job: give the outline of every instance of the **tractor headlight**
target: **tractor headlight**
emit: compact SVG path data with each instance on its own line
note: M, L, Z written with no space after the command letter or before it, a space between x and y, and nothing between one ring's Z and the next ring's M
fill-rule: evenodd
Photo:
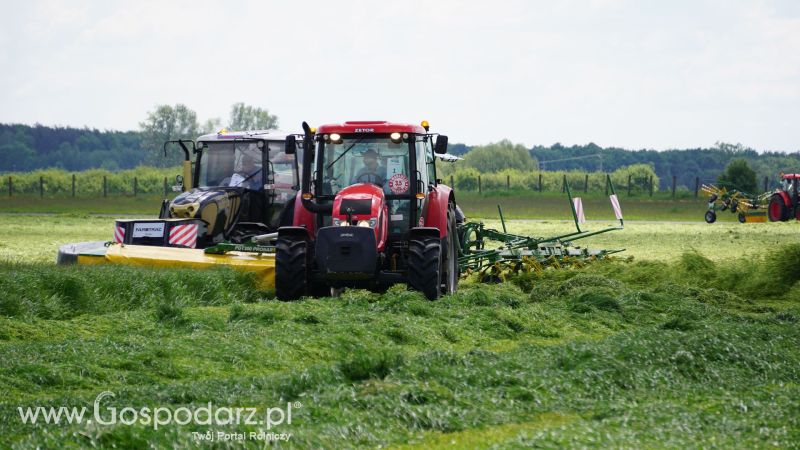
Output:
M360 220L362 221L358 221L357 226L362 227L370 227L370 225L369 221L365 220Z
M335 217L332 221L333 226L348 226L349 224L347 220L343 220L336 218Z
M366 220L362 220L357 223L357 226L362 227L376 228L377 220L376 218L371 218L373 219Z
M390 139L395 143L400 143L402 138L402 135L398 132L394 132L390 134Z

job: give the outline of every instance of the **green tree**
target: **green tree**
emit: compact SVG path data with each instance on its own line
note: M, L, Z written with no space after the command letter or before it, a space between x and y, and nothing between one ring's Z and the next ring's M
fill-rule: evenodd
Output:
M176 139L195 139L200 131L196 113L183 104L176 104L175 106L165 105L158 105L154 111L150 112L145 120L139 124L141 132L141 147L147 152L146 163L158 167L168 167L176 165L184 158L177 152L168 153L165 158L163 154L164 141Z
M752 193L756 191L757 187L756 173L750 167L746 159L738 158L730 161L723 173L719 174L717 181L721 185L743 191Z
M201 125L199 130L200 134L209 134L218 132L222 127L222 120L219 118L212 118L208 119Z
M246 130L273 129L278 127L278 117L274 115L270 115L267 109L257 108L240 102L232 105L228 127L229 130Z
M469 166L474 168L483 173L496 172L505 169L515 169L523 171L530 171L538 169L537 161L531 157L527 148L520 144L514 144L508 140L501 141L483 146L475 147L464 156L464 163Z

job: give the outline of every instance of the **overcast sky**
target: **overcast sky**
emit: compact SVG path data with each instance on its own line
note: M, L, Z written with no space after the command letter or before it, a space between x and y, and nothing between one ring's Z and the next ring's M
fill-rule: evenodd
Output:
M266 108L279 116L282 129L298 130L303 119L315 126L325 122L372 119L408 122L431 121L432 130L450 135L451 142L481 144L507 138L526 145L561 143L662 149L712 146L716 141L737 142L762 150L800 151L800 0L733 1L729 0L654 1L614 0L556 1L328 1L254 2L82 1L5 1L0 21L0 122L80 126L124 130L136 129L153 105L183 103L196 111L201 121L213 117L227 118L230 105L239 101Z

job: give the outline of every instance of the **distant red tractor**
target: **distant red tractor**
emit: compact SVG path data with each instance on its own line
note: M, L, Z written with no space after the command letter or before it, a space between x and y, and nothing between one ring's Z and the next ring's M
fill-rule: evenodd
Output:
M781 174L781 187L773 193L769 200L768 211L769 220L773 222L778 221L787 221L793 218L800 220L800 198L798 192L800 181L800 174Z
M456 291L459 276L458 255L457 210L454 191L436 178L435 155L447 153L447 136L429 133L427 121L417 125L372 121L324 125L314 132L304 123L302 183L295 201L293 225L279 228L276 246L276 294L279 299L292 300L308 295L315 296L330 295L338 289L349 287L381 291L396 283L404 283L431 299ZM287 153L297 148L297 142L287 141Z

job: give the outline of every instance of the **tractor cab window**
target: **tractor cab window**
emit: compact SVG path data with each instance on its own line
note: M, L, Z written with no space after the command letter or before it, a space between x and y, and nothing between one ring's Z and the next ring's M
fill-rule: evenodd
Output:
M294 198L294 194L297 189L299 182L295 168L295 155L287 155L285 152L285 144L282 142L269 142L269 147L267 179L266 184L268 189L274 190L274 202L283 204Z
M203 150L198 186L203 187L243 187L255 190L263 189L262 164L262 153L255 142L216 142L207 144L207 148Z
M345 187L360 183L370 183L382 188L386 195L410 195L409 160L409 147L407 142L393 142L388 138L344 138L337 142L326 142L319 167L322 177L322 195L334 195Z

